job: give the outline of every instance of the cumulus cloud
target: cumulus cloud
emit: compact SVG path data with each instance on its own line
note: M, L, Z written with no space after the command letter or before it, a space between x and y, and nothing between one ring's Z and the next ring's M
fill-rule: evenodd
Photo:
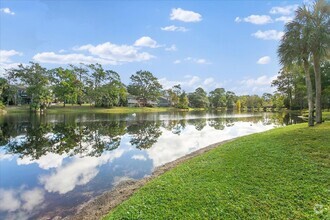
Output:
M293 17L287 16L282 16L277 18L276 17L275 21L281 21L285 23L287 23L293 20Z
M68 156L65 154L60 155L58 154L53 153L49 153L47 154L42 156L38 159L37 160L33 160L33 158L28 156L27 157L19 158L17 160L17 164L20 165L25 165L34 163L38 164L39 167L45 170L51 169L52 168L56 168L62 165L63 159Z
M236 87L232 89L236 94L241 95L245 95L258 94L260 95L266 92L271 93L276 89L272 87L271 88L271 83L275 78L276 80L276 75L271 76L265 75L263 75L256 78L248 78L240 81L236 83Z
M176 60L172 63L176 64L180 64L182 61L180 60Z
M266 15L250 15L250 16L243 18L237 17L235 18L235 22L239 23L240 22L244 22L260 25L271 23L273 22L272 18L270 16Z
M285 33L281 31L271 30L264 31L258 30L257 32L252 34L252 36L253 36L259 39L268 40L280 40L284 34Z
M177 51L176 45L172 44L174 45L172 45L169 47L165 48L166 51Z
M268 56L263 56L265 57L261 57L257 62L257 64L268 64L270 62L271 58Z
M11 59L12 56L21 56L24 54L15 50L0 50L0 63L5 63L12 62Z
M125 151L119 149L103 154L99 158L94 157L85 157L81 158L77 156L69 163L61 166L57 167L56 171L49 175L44 175L39 178L40 183L44 184L45 189L49 192L57 192L61 194L64 194L72 190L79 185L85 185L90 181L97 175L99 171L98 167L106 163L109 163L115 159L121 157Z
M173 20L177 20L185 22L198 22L202 20L202 18L201 14L191 11L184 10L180 8L173 8L171 13L170 15L170 19Z
M169 31L174 32L174 31L181 32L187 32L188 30L188 29L184 27L179 27L174 25L170 25L172 26L161 27L161 30L165 31Z
M15 13L13 11L12 12L10 8L0 8L0 12L11 15L15 15Z
M158 45L156 41L151 38L147 36L144 36L139 39L135 41L134 46L143 47L156 48L161 46L159 45Z
M26 212L30 212L33 210L38 209L43 202L44 200L44 196L45 192L41 189L37 188L31 189L27 189L21 188L19 189L0 189L0 211L11 212L19 211L24 212L24 216L26 216L29 214Z
M278 14L285 15L289 15L295 12L295 10L300 6L296 4L294 5L290 5L282 7L272 7L270 11L271 14Z
M208 86L214 83L215 79L214 81L214 78L210 77L208 78L206 78L203 83L203 85Z
M85 51L87 51L94 55L98 56L104 59L110 60L118 62L122 62L145 61L153 58L155 57L149 54L150 53L143 52L139 52L138 48L134 47L135 46L123 45L118 45L108 42L101 44L95 46L90 44L81 46L81 47L76 48L76 50Z
M34 60L41 63L71 64L88 63L86 64L94 63L98 63L106 65L118 65L127 62L137 62L146 61L155 57L147 52L140 52L138 47L127 45L117 45L110 42L104 42L106 43L95 45L89 44L80 46L73 48L76 51L86 52L90 55L86 55L82 53L69 53L65 54L61 53L60 54L52 52L43 52L35 54L33 57Z
M6 69L17 68L17 66L21 63L13 62L11 58L14 56L21 56L24 54L21 52L19 52L15 50L0 50L0 76L2 76L5 72Z
M117 61L104 59L91 56L87 56L83 54L74 53L68 54L57 54L53 52L44 52L40 53L37 53L37 54L33 56L33 61L34 60L41 63L45 63L64 64L75 64L84 63L88 64L95 63L117 65L118 63Z

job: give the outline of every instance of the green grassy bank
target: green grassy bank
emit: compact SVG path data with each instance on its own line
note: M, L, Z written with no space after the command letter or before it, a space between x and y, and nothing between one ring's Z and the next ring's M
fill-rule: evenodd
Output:
M181 164L163 175L153 180L143 187L129 199L113 210L105 219L330 219L330 122L308 128L306 124L293 125L272 130L263 133L246 136L230 142Z

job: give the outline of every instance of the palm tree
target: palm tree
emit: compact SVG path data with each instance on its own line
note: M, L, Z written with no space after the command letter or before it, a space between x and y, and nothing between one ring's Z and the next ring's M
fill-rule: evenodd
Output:
M308 50L308 40L309 32L299 20L296 19L290 22L285 25L285 33L281 41L280 45L278 49L278 55L280 59L280 62L283 66L292 67L292 65L302 65L304 69L305 74L305 78L307 90L308 106L309 111L308 124L310 126L314 126L313 111L314 108L312 84L309 70L310 64L310 53Z
M308 48L312 55L313 61L313 65L315 77L315 91L316 89L315 98L316 123L322 123L321 93L321 83L320 64L322 60L326 57L329 52L330 40L330 5L324 0L320 0L315 2L311 8L305 6L299 7L297 11L296 18L304 25L304 29L309 33L308 39Z

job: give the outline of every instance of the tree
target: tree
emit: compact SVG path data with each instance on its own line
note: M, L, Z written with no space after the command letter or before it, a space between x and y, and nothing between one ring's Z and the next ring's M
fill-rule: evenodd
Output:
M226 105L226 96L225 89L221 88L216 88L216 89L210 92L209 95L209 100L212 107L216 108L221 107L225 107Z
M30 66L28 65L25 66L21 64L16 68L10 69L8 73L9 79L18 80L22 83L27 87L26 89L27 93L31 98L31 109L33 108L36 110L41 109L45 109L48 104L50 103L51 99L51 93L48 87L49 83L49 78L47 70L38 64L39 63L30 62Z
M234 108L236 100L236 96L234 92L228 91L226 93L226 102L227 100L226 104L227 108L232 109Z
M309 113L308 122L308 126L314 126L313 111L314 107L313 98L313 94L311 78L309 71L310 63L310 54L308 50L308 41L309 31L299 19L295 18L292 22L287 23L285 26L285 34L281 40L280 45L278 49L278 55L280 59L280 63L284 66L291 66L294 64L298 65L302 65L305 73L305 80L307 89L308 105Z
M77 100L79 105L81 105L84 101L85 89L88 78L88 71L84 66L84 64L81 64L81 66L75 66L71 64L68 66L70 66L73 72L76 76L77 78L80 82L78 89L78 94Z
M63 101L63 105L65 108L66 103L70 103L73 104L77 102L78 95L82 84L77 78L73 71L74 70L64 69L60 67L52 70L52 82L54 83L53 90L54 93L59 100Z
M204 108L208 107L209 103L208 96L207 98L207 93L205 92L203 88L199 87L193 92L188 95L189 102L192 107L199 108Z
M143 70L136 72L136 74L130 77L131 81L132 82L128 85L127 89L129 93L136 96L139 102L142 106L146 106L147 105L149 100L152 101L156 101L161 94L162 85L158 82L158 80L151 72L147 71L141 71Z
M330 5L327 1L323 0L319 0L314 3L312 7L303 6L298 8L297 12L296 19L297 20L304 25L304 29L309 32L307 40L308 48L312 55L313 65L315 77L315 95L316 123L322 123L321 93L322 90L321 85L321 76L320 67L322 59L326 57L329 50L330 44Z
M177 107L181 109L188 109L189 107L189 100L187 94L186 95L185 91L183 91L180 96L179 99L178 105Z

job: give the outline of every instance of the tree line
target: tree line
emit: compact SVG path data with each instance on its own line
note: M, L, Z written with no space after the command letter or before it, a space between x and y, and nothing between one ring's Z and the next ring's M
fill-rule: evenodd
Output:
M150 71L138 71L130 77L130 82L127 86L121 81L120 76L117 72L105 69L99 64L79 65L81 66L70 65L66 68L60 67L51 69L47 69L39 64L32 62L28 65L20 64L17 68L13 68L6 71L7 78L0 78L0 93L1 101L7 105L21 103L16 93L23 87L32 110L45 109L53 102L62 102L64 107L68 104L79 104L88 103L100 107L127 106L127 98L129 94L133 95L138 102L138 106L146 106L150 105L150 100L156 102L159 97L165 97L168 101L170 106L183 109L191 107L194 108L225 108L230 109L245 110L267 108L280 108L285 107L283 95L266 93L261 96L255 95L249 95L237 96L233 91L227 91L223 88L217 88L208 93L201 87L197 88L194 92L188 93L183 90L180 85L175 85L169 89L163 89L157 78Z

